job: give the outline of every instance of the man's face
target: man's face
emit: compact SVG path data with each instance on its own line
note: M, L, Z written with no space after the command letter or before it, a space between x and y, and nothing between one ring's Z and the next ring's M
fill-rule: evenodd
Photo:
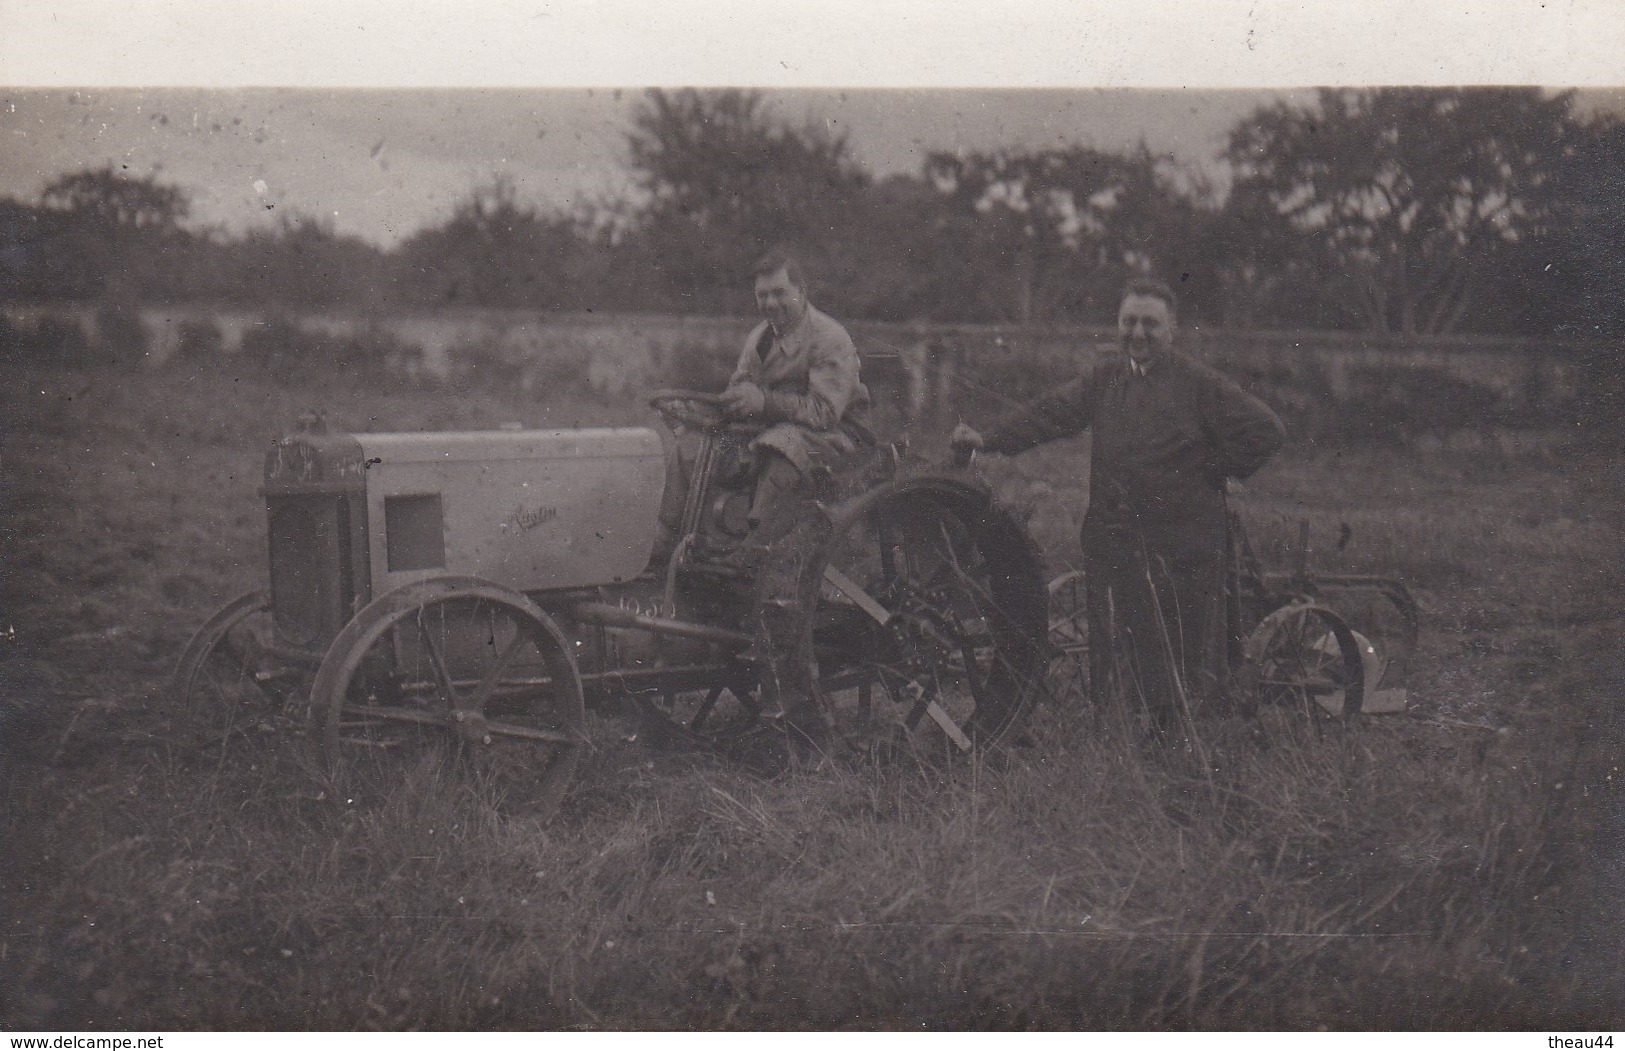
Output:
M760 314L779 332L784 332L799 322L805 312L807 304L805 292L793 283L784 267L773 273L756 276L754 287L755 298Z
M1173 342L1174 322L1166 302L1155 296L1130 293L1121 302L1118 321L1121 346L1134 362L1144 365L1152 362Z

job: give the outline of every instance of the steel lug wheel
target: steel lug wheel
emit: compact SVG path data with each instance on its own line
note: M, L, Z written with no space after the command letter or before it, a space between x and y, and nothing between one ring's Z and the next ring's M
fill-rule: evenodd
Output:
M321 715L321 751L329 780L346 797L386 798L406 777L433 777L442 766L454 766L487 800L510 809L547 814L559 803L585 747L583 689L568 644L548 616L524 596L492 584L466 578L447 578L407 586L377 599L352 620L332 643L312 685L312 703Z

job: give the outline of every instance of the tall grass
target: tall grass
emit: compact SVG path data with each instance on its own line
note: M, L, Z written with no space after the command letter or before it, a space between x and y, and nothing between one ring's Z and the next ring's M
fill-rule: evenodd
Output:
M0 1017L8 1028L971 1028L1585 1027L1619 1014L1617 943L1576 937L1620 918L1606 875L1617 796L1605 776L1620 739L1604 640L1619 629L1614 552L1620 490L1597 483L1613 466L1518 453L1492 473L1472 454L1294 453L1267 469L1237 499L1266 560L1289 559L1306 516L1321 567L1395 572L1409 579L1427 612L1406 715L1264 734L1240 719L1198 722L1199 754L1150 749L1120 711L1068 696L1040 708L1014 745L963 762L798 766L770 781L706 752L653 746L634 721L598 713L581 779L554 821L501 811L444 765L414 767L380 806L327 797L298 736L260 735L228 760L173 731L167 666L214 601L263 582L263 512L254 493L262 443L300 413L326 403L336 427L455 427L637 419L634 406L531 405L512 392L442 395L280 387L219 372L134 378L40 371L8 392L4 479L17 532L9 540L4 758L7 923L0 937ZM1076 445L990 465L1059 566L1073 558L1083 491Z

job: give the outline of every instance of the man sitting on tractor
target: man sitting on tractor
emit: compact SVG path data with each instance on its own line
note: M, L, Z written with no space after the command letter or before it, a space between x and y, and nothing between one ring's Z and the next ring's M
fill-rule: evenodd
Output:
M723 552L712 546L705 552L751 577L761 567L772 544L787 533L801 517L818 472L834 470L876 444L869 422L870 395L859 375L859 356L844 326L809 304L803 272L793 258L776 250L761 258L753 268L755 297L764 320L751 330L726 388L715 397L723 422L732 423L726 441L729 488L748 483L748 510L736 519L731 511L723 533L740 541L725 540ZM654 551L654 564L666 563L683 537L683 516L693 480L695 449L675 444L668 448L668 478L659 516L664 535Z
M769 722L791 732L791 739L805 743L820 740L824 726L804 670L794 659L796 560L768 558L775 542L791 538L799 526L816 520L808 514L817 472L835 470L876 443L869 421L870 394L860 378L860 360L852 339L841 324L809 304L805 276L794 259L777 250L761 258L753 268L755 300L764 320L751 330L720 402L728 417L763 429L747 442L745 458L753 479L747 534L727 561L756 579L757 613L752 627L762 671L762 701Z
M750 331L725 389L715 399L726 434L728 490L748 492L748 508L736 528L732 511L724 513L728 523L701 540L698 552L702 564L726 566L750 582L755 658L761 663L763 704L770 725L803 730L802 738L816 737L820 721L802 668L793 660L798 561L787 552L816 546L818 518L811 503L821 474L839 472L874 447L875 438L869 422L870 394L860 377L860 359L852 339L842 325L809 303L805 276L795 259L775 250L760 258L752 269L755 300L763 320ZM665 535L654 551L653 564L668 563L686 543L684 513L692 513L693 484L708 484L695 476L694 451L677 443L668 447L668 477L659 517Z
M747 446L755 483L747 519L751 531L736 559L744 568L756 568L772 540L786 532L796 521L798 501L810 492L809 480L817 469L830 467L875 443L868 417L871 396L860 378L860 359L846 328L808 302L806 280L794 258L776 250L762 257L753 268L755 301L764 320L751 330L721 401L731 417L765 428Z

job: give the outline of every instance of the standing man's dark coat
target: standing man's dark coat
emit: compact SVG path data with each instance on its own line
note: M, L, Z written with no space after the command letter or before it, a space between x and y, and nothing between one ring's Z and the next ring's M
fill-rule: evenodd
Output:
M1198 705L1225 691L1229 677L1224 593L1229 551L1225 481L1251 475L1281 446L1285 432L1273 411L1216 370L1164 345L1151 354L1117 356L1089 367L1071 384L1031 402L980 437L982 449L1011 454L1092 428L1090 500L1081 535L1088 589L1092 678L1097 695L1112 682L1139 696L1163 726L1183 704Z

